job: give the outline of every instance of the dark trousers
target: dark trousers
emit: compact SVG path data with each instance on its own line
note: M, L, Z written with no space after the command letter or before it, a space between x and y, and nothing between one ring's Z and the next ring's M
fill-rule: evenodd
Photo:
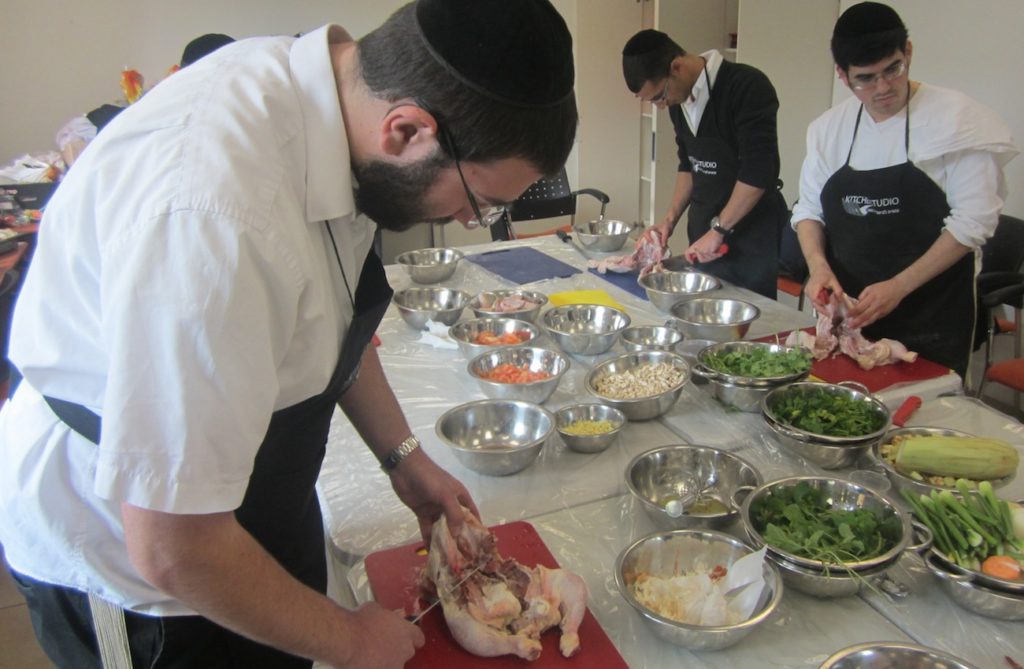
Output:
M309 669L312 661L290 655L240 636L200 616L153 617L125 611L125 620L134 669ZM102 669L87 596L79 591L34 580L12 570L11 575L27 602L36 637L49 658L59 669Z

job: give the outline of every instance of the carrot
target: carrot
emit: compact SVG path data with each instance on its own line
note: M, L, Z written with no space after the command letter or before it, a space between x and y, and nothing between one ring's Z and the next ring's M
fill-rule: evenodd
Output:
M1019 578L1021 574L1021 565L1013 558L1006 555L994 555L985 559L981 566L982 573L991 576L1007 580L1015 580Z
M531 371L527 366L519 367L511 363L505 363L495 367L494 369L482 375L482 378L501 383L527 383L550 378L550 373L543 371Z

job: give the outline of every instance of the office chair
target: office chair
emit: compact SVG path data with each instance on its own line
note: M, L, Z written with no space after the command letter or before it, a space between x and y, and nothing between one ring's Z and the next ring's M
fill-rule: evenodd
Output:
M557 231L571 232L574 223L578 196L583 195L592 196L601 203L600 216L604 216L606 207L610 199L604 192L596 189L586 188L575 191L570 190L566 171L564 166L554 178L542 178L533 184L516 200L508 208L504 216L490 228L493 241L501 241L553 234ZM518 234L513 229L512 222L552 218L570 215L570 224L540 233Z
M789 222L792 215L790 211L780 228L779 267L779 271L777 279L777 290L798 298L798 310L803 310L805 297L803 289L809 275L808 269L796 234Z
M992 362L995 335L1011 333L1014 337L1013 358L1021 358L1021 310L1024 305L1024 276L1021 272L1024 264L1024 220L1007 215L1001 215L994 236L982 247L982 268L977 278L978 318L975 334L975 351L984 346L984 366L981 380L976 396L980 397ZM1004 305L1013 309L1013 320L1003 318L999 313Z

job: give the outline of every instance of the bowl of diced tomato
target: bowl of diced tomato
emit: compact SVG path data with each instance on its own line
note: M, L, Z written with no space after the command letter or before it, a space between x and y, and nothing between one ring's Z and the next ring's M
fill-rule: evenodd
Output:
M539 327L528 321L511 318L477 318L456 323L449 330L449 336L457 342L460 350L467 359L471 359L483 353L505 346L521 346L533 341L540 335Z
M470 375L475 378L484 394L489 398L521 400L541 404L552 395L562 377L569 368L569 362L566 357L552 350L535 347L506 347L484 353L472 359L467 368Z

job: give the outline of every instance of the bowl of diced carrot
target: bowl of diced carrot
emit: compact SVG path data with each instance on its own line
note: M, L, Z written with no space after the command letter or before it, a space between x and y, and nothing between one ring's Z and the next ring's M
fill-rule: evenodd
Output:
M569 367L569 360L559 353L548 349L536 347L512 347L486 352L472 359L467 368L470 375L475 378L484 394L489 398L521 400L540 404L548 399Z
M467 359L471 359L483 353L494 350L499 347L522 346L534 341L540 334L539 327L528 321L512 318L476 318L457 323L449 329L449 336L457 342L460 350Z

